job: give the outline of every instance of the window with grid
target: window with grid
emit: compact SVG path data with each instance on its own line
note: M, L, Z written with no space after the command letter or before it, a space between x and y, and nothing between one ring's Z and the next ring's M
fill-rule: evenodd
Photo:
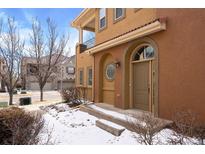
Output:
M83 85L83 70L80 70L79 73L79 84L82 85Z
M115 11L115 20L119 19L123 17L124 17L124 9L122 8L116 8Z
M92 68L88 68L88 85L91 86L92 84Z
M99 28L101 29L105 27L106 27L106 9L105 8L101 8L99 11Z

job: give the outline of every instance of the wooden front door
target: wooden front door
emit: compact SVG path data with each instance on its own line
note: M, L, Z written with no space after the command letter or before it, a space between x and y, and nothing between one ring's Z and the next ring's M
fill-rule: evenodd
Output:
M141 61L143 62L139 62L133 63L133 104L134 108L146 111L149 111L150 107L149 108L150 89L149 84L150 86L149 80L150 82L149 72L150 72L149 68L150 61Z

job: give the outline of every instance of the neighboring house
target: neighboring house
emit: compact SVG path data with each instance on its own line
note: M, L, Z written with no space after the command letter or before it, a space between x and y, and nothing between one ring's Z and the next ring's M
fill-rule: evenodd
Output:
M0 74L0 91L4 92L6 88L4 87L6 86L4 80L3 82L2 78ZM0 73L2 73L6 66L4 63L4 61L1 57L0 60Z
M85 88L87 91L88 99L95 102L103 102L124 109L137 109L152 112L156 116L163 118L171 119L175 110L184 107L192 110L198 114L199 120L205 122L205 95L204 91L205 85L205 48L204 37L205 31L204 27L205 23L205 9L136 9L132 8L126 9L122 8L110 9L93 9L84 9L78 17L72 22L72 26L79 30L79 42L76 47L76 85ZM89 41L83 42L83 34L85 30L95 32L95 38Z
M45 84L44 90L56 90L67 89L74 86L75 82L75 56L70 56L72 57L67 57L59 64L58 65L56 69L56 72L52 73L50 77L47 81L46 86ZM36 62L35 58L28 57L24 57L22 61L22 85L25 89L30 90L39 90L39 84L36 77L34 75L35 68Z

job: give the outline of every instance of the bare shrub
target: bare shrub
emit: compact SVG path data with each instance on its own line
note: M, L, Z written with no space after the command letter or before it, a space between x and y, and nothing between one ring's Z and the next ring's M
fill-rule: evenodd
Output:
M204 145L205 144L205 140L204 142L205 138L205 126L201 124L199 125L197 125L194 130L194 136L198 139L199 143L197 144Z
M160 129L162 125L162 121L161 121L153 116L153 115L148 113L144 113L144 114L130 118L127 118L128 124L129 124L131 129L139 135L137 135L135 136L139 143L149 145L155 144L154 143L156 139L156 137L155 135L162 129Z
M81 92L79 88L73 87L71 88L70 88L67 90L62 90L61 95L64 100L68 103L69 103L69 106L76 106L80 104L82 104L81 96Z
M34 113L23 111L25 110L15 107L11 107L13 108L9 108L0 110L0 144L19 145L29 145L38 144L40 140L40 138L39 134L44 126L44 121L41 114L38 112L32 112Z
M173 116L173 120L174 124L173 123L172 129L174 130L170 137L168 139L168 143L176 145L177 144L181 145L193 143L193 139L190 137L193 137L195 133L195 129L197 125L196 123L197 119L197 117L195 113L190 110L186 109L180 109L176 110Z

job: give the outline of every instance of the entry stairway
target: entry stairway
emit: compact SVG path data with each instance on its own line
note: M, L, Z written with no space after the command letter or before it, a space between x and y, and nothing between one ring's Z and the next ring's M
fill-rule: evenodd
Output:
M125 129L125 128L132 131L137 131L135 130L134 130L132 125L130 125L130 122L138 122L143 125L143 121L141 121L136 117L141 117L146 115L147 114L151 114L148 112L146 112L134 109L135 110L125 110L113 107L114 106L103 103L88 103L90 104L85 104L80 106L80 110L96 117L100 119L96 121L96 126L97 126L112 134L116 136L119 136ZM159 118L154 118L157 119L159 121L158 126L152 129L159 130L168 127L172 124L172 121L167 120Z

